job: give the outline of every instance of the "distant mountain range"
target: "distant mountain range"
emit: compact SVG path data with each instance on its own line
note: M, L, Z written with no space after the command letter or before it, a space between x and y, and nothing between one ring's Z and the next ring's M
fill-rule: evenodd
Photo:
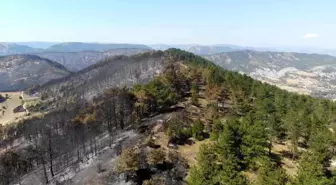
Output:
M0 56L3 55L21 54L23 54L34 53L43 51L42 49L38 49L23 45L20 45L12 43L0 43Z
M184 50L188 50L190 48L194 46L196 46L196 44L179 44L175 45L159 44L155 44L153 45L149 45L152 49L157 50L162 50L162 51L166 50L170 48L176 48Z
M193 53L197 55L208 55L225 52L231 51L242 50L246 49L246 48L238 46L232 45L209 45L211 46L193 44L185 45L172 45L158 44L156 45L151 45L152 48L156 50L166 50L170 48L176 48L180 49Z
M263 51L286 52L312 53L327 54L336 56L336 49L328 49L308 47L257 47L243 46L228 44L207 45L191 44L178 44L174 45L160 44L151 45L135 44L124 44L116 43L112 44L96 43L72 42L59 43L57 42L15 42L11 43L0 43L0 55L24 54L28 54L40 52L71 52L94 51L105 51L115 49L126 48L164 50L171 48L177 48L191 52L198 55L210 55L225 52L246 50Z
M206 45L190 44L182 45L184 44L175 45L158 44L154 45L150 45L153 49L158 50L165 50L171 48L177 48L191 52L198 55L209 55L221 53L226 52L234 51L251 50L258 51L287 52L291 52L306 53L311 54L315 53L320 54L326 54L336 56L336 49L328 49L309 47L259 47L243 46L228 44Z
M105 58L120 55L124 55L128 56L140 53L142 53L150 51L150 49L132 48L122 48L118 49L114 49L105 51L91 51L69 52L44 52L36 53L36 55L40 56L40 57L49 59L53 61L56 61L64 66L71 71L78 71L98 62L99 61L104 59Z
M127 48L136 49L153 49L145 45L137 44L109 44L89 43L71 42L65 43L61 43L39 42L21 42L20 44L14 43L0 43L0 55L26 54L38 53L45 52L71 52L94 51L99 51L101 52L114 49L129 49ZM33 46L35 47L30 47Z
M90 51L105 51L113 49L126 48L130 48L147 49L151 49L151 48L145 45L137 44L108 44L90 43L70 42L68 43L62 43L54 45L46 49L46 51L51 52L71 52Z
M329 55L309 54L289 52L261 52L249 50L242 51L236 51L211 55L205 56L203 57L226 69L242 72L256 79L273 84L288 90L331 99L336 99L335 87L336 89L336 58Z
M141 56L154 55L152 50L166 50L173 47L182 49L204 57L209 60L224 68L241 72L263 81L274 84L286 89L299 92L332 99L336 99L336 94L334 89L336 88L336 58L330 55L316 54L310 54L291 52L278 52L276 48L257 48L232 45L219 45L205 46L193 44L187 45L167 45L161 44L148 46L139 44L110 44L82 43L74 42L68 43L31 42L23 43L28 45L21 45L14 43L0 43L0 54L8 57L0 57L0 90L21 90L31 85L38 84L43 84L51 80L61 79L73 73L81 76L77 78L71 77L73 83L81 83L78 79L87 80L84 78L96 78L95 75L104 76L107 85L112 85L111 78L120 78L114 75L124 76L117 70L126 70L129 66L133 67L142 68L141 64L135 64L138 59L131 58ZM313 48L282 48L288 51L298 50L309 53L315 51ZM135 78L131 74L125 76L125 81ZM315 50L324 53L333 53L333 50ZM147 60L145 67L142 71L148 70L152 67L147 66ZM29 46L41 46L43 49L34 48ZM94 71L87 75L88 68ZM113 57L118 55L126 55L123 57ZM99 88L94 83L91 87ZM107 67L112 69L105 71ZM120 63L125 62L125 65ZM125 56L132 56L128 58Z
M70 74L70 73L65 67L60 64L56 62L50 61L50 60L31 55L13 55L11 56L4 56L0 57L0 91L13 91L22 90L33 85L42 84L54 79L61 78L66 76Z
M54 45L59 44L61 43L59 42L43 42L33 41L31 42L15 42L15 44L28 46L33 48L46 49Z

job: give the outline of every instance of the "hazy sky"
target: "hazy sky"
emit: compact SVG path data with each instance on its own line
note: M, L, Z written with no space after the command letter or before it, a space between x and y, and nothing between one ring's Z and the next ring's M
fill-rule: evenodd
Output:
M307 46L327 48L336 48L336 0L331 0L0 0L0 42L19 41L54 41L63 42L67 41L137 43L152 44L158 43L175 44L191 43L204 44L234 44L256 46Z

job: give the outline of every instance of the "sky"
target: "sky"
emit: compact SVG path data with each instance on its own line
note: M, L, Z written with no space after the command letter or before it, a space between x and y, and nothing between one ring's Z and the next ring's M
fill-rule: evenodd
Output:
M204 45L221 44L232 44L248 46L300 46L326 48L336 48L336 0L330 0L0 0L0 42L46 41L59 42L77 41L82 42L119 43L164 44L200 44Z

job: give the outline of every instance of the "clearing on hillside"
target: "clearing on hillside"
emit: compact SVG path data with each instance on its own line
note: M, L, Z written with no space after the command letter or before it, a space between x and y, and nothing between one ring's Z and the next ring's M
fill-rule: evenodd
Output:
M0 92L0 97L4 97L0 100L0 124L4 125L9 124L15 121L17 121L28 116L30 114L28 106L29 107L33 104L35 105L40 102L40 98L36 96L30 96L20 91L21 92Z

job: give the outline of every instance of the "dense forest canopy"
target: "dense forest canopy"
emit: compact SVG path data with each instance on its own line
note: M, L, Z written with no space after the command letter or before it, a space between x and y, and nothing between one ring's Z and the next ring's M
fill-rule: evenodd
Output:
M105 133L110 137L106 145L111 147L115 135L123 130L140 128L143 120L154 115L172 111L182 102L191 102L183 107L202 107L201 96L207 106L197 115L189 114L182 110L177 116L164 123L165 133L174 144L181 145L189 138L194 138L196 142L209 138L207 143L201 146L195 165L190 166L187 178L184 173L174 173L181 162L165 159L165 148L148 150L130 148L122 150L116 171L125 174L132 179L140 177L138 171L145 168L156 172L150 179L138 181L138 184L157 184L157 182L169 184L212 185L245 185L249 184L272 185L298 184L313 185L336 185L336 173L329 168L331 159L335 156L336 135L333 129L335 120L336 104L328 100L313 98L309 96L294 94L235 72L227 71L200 57L178 49L170 49L164 52L145 54L136 57L154 56L165 62L164 70L149 82L127 87L116 87L105 90L90 101L81 100L45 115L0 128L1 148L8 148L6 152L0 153L0 184L7 184L17 179L38 166L42 166L46 184L58 172L64 170L73 160L78 161L91 155L96 155L100 147L104 147L98 137ZM281 155L274 152L274 146L279 143L285 143L291 148L287 155L300 165L295 175L289 175L282 166ZM168 163L174 164L167 173L170 178L161 179L157 177L161 166ZM11 148L12 143L18 139L22 139L28 142L27 147ZM146 161L137 160L139 155L146 155ZM249 174L256 174L256 178L252 181ZM153 146L149 140L147 146Z

